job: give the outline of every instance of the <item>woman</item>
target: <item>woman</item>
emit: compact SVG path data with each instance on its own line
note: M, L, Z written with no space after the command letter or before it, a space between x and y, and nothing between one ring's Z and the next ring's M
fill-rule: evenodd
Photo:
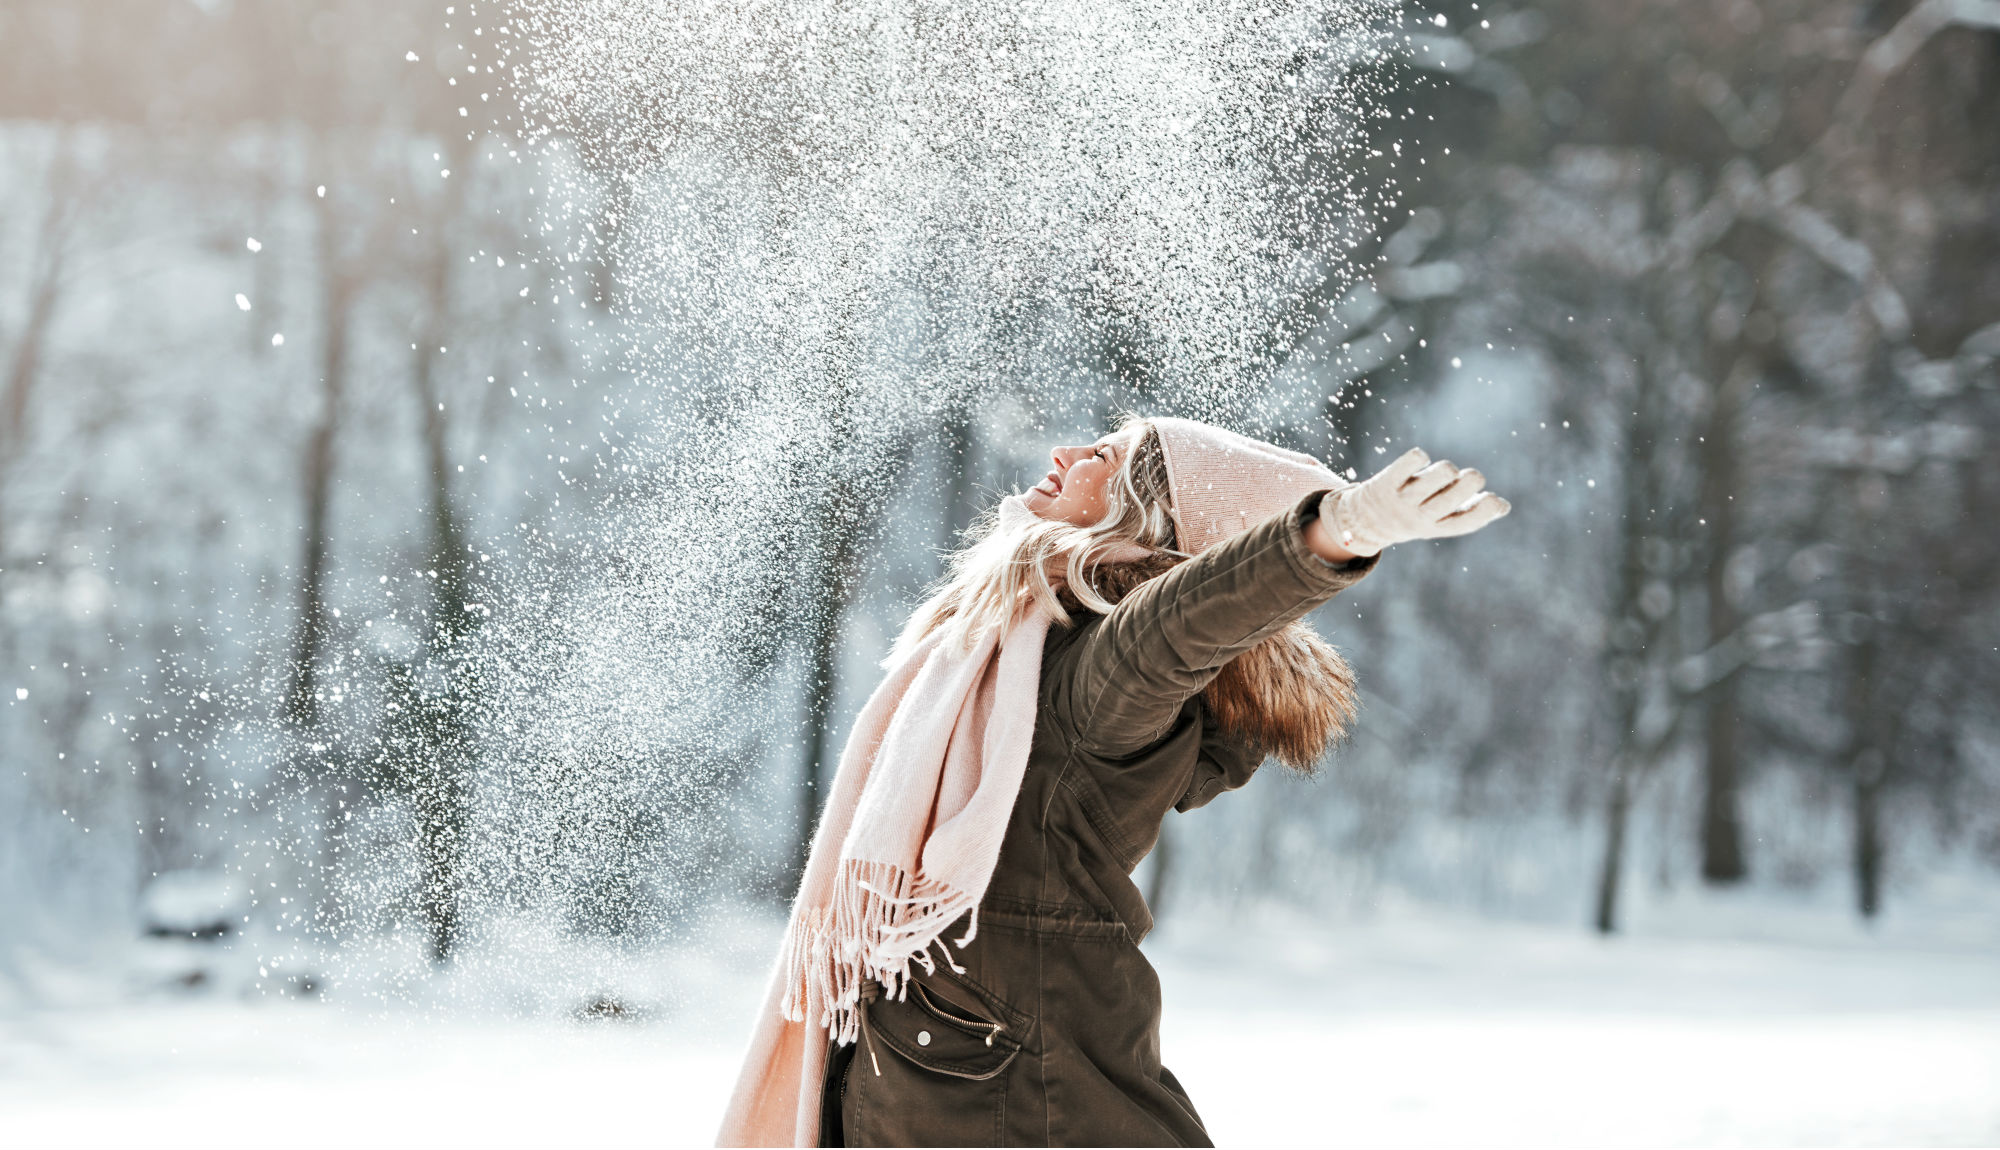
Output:
M1477 474L1412 450L1365 483L1349 484L1312 458L1190 420L1134 420L1091 446L1055 448L1051 473L1026 494L1004 500L978 540L955 556L948 581L911 619L843 754L760 1019L720 1135L725 1145L1210 1145L1193 1103L1159 1059L1159 981L1137 947L1153 922L1130 873L1155 844L1167 810L1190 810L1244 784L1267 755L1307 770L1341 732L1354 707L1349 669L1301 618L1372 569L1382 548L1400 541L1467 534L1508 511Z

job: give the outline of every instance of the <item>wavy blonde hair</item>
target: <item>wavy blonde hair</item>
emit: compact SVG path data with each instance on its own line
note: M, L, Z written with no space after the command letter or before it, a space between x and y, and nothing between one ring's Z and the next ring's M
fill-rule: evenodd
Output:
M1108 613L1113 605L1094 585L1095 570L1111 556L1123 553L1128 560L1133 546L1178 556L1166 460L1157 428L1147 419L1126 416L1109 441L1121 450L1121 460L1105 488L1105 515L1094 525L1080 528L1060 521L1037 519L1023 530L1003 529L998 507L987 510L968 532L968 543L951 556L942 585L915 611L895 650L900 656L934 633L942 632L947 642L967 651L995 630L1002 641L1024 606L1044 612L1055 624L1067 625L1072 617L1061 591L1089 612Z

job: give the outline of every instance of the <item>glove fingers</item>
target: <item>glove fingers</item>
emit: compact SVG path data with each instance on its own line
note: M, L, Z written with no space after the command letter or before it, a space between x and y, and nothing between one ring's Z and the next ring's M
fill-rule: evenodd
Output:
M1423 501L1424 511L1441 517L1459 509L1473 497L1484 489L1485 477L1475 469L1463 469L1451 481Z
M1422 503L1449 485L1460 473L1450 461L1441 460L1422 469L1397 489L1399 496L1413 503Z
M1439 520L1436 526L1437 538L1455 537L1471 533L1508 514L1512 506L1504 499L1490 492L1482 492L1464 507Z
M1390 491L1395 491L1408 479L1430 465L1430 459L1424 449L1413 447L1400 456L1377 474L1376 478L1382 480Z

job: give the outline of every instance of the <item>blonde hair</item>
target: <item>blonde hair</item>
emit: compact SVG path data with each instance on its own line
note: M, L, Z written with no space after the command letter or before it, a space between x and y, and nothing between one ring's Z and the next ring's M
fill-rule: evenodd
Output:
M1166 460L1157 429L1149 420L1127 416L1111 439L1123 456L1105 488L1105 513L1098 523L1080 528L1060 521L1037 519L1020 530L1003 529L998 507L987 510L967 533L969 543L951 556L942 585L916 610L896 646L896 656L903 655L932 634L942 632L946 643L968 651L992 632L1002 640L1024 607L1042 611L1056 624L1066 625L1071 619L1057 592L1065 587L1079 604L1095 613L1108 613L1113 605L1095 588L1092 574L1109 556L1138 549L1172 552L1176 541Z

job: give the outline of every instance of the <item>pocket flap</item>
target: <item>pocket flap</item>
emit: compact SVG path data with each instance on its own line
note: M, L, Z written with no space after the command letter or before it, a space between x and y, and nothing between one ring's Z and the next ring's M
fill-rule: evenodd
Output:
M1020 1050L1020 1042L995 1023L937 999L912 980L902 1001L877 998L866 1006L867 1021L873 1037L915 1065L945 1075L974 1080L993 1078L1006 1067Z

